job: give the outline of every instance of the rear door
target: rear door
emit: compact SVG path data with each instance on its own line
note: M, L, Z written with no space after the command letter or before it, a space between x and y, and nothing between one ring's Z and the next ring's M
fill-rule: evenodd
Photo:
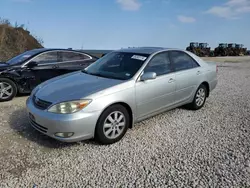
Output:
M157 75L156 79L145 81L137 81L136 86L136 97L137 111L137 115L139 119L149 116L153 113L157 112L159 110L169 107L175 103L175 74L172 70L171 64L168 56L168 52L161 52L163 53L156 54L150 61L144 69L144 73L149 72L155 72Z
M96 59L91 56L90 55L78 52L66 51L60 51L59 54L59 58L62 63L60 63L58 69L59 69L61 74L68 73L74 71L81 70L85 68L96 60Z
M175 97L176 103L181 103L185 101L190 99L190 97L192 97L202 78L202 73L203 75L202 69L198 63L189 55L186 53L182 51L170 51L169 53L171 62L172 62L176 77L176 90Z

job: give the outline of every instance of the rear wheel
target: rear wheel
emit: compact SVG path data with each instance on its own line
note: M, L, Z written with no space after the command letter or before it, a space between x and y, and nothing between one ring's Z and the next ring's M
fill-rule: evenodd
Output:
M113 105L106 109L101 115L97 123L96 128L95 135L95 139L102 144L111 144L116 142L120 140L124 136L127 131L128 127L129 127L130 117L125 107L121 105L117 104L118 105Z
M0 78L0 102L8 101L13 99L16 95L17 93L17 89L16 85L12 80L5 78Z
M201 84L197 90L194 97L193 101L188 106L188 108L193 110L197 110L203 107L205 103L207 96L207 91L208 93L206 86L202 84Z

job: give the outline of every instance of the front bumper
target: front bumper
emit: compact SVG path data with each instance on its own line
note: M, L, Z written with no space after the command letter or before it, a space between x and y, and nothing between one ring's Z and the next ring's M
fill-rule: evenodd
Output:
M75 142L92 138L94 137L95 127L101 111L90 112L86 112L80 111L76 113L70 114L57 114L49 112L46 110L41 110L35 107L30 97L26 100L26 105L30 123L36 130L53 138L65 142ZM74 133L72 137L66 138L59 137L54 134L59 133L64 133L66 132Z

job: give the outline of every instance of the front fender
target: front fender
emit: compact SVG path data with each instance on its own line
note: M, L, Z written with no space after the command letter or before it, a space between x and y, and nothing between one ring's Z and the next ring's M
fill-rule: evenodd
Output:
M97 111L101 111L101 113L110 106L117 103L123 103L127 105L130 109L132 113L132 118L134 122L136 119L136 109L135 94L134 87L126 89L107 95L103 96L102 96L98 98L94 98L92 102L90 104L84 111L89 112Z
M12 69L13 70L7 70L0 72L0 78L5 78L9 79L15 83L17 87L19 93L27 93L27 92L29 89L29 87L27 83L27 80L21 76L18 72Z

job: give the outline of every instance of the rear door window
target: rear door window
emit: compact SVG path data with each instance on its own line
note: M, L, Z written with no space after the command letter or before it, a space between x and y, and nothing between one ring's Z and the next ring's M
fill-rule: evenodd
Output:
M78 61L89 59L90 59L90 56L80 53L72 52L61 52L61 57L63 62Z

